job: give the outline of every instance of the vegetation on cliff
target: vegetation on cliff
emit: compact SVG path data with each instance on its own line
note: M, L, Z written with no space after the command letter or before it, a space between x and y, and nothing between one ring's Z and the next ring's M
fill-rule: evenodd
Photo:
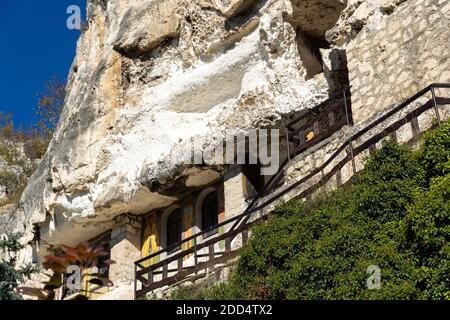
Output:
M268 222L264 222L255 227L249 245L242 250L238 264L227 283L208 288L183 288L173 292L172 299L207 299L450 299L450 121L425 136L419 151L388 142L368 159L365 170L361 172L353 179L352 184L338 189L323 199L318 199L312 204L294 200L279 207L271 216ZM372 290L367 289L367 268L373 265L381 269L381 289Z
M0 112L0 190L2 188L7 198L2 198L0 193L0 207L4 205L18 203L22 193L25 188L29 178L35 170L36 166L36 160L41 159L44 155L59 120L59 116L63 106L65 95L65 83L56 77L47 83L45 92L38 95L39 99L36 109L37 124L28 128L16 127L11 114L7 114Z
M19 268L16 265L17 259L16 254L25 247L20 242L21 234L13 234L6 237L0 238L0 254L5 257L0 262L0 300L22 300L22 296L17 291L18 286L26 281L36 271L35 266L29 265Z

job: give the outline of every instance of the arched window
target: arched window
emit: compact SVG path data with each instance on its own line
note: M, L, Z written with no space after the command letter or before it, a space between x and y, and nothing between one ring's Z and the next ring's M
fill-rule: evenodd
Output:
M216 191L209 193L204 200L202 206L202 230L206 230L218 224L218 217L219 213L218 204L218 195ZM212 230L206 234L205 233L205 237L209 237L218 231L216 230Z
M173 211L168 218L167 223L167 247L169 247L181 241L182 239L182 216L181 209L179 208ZM176 250L180 248L175 248L172 250Z

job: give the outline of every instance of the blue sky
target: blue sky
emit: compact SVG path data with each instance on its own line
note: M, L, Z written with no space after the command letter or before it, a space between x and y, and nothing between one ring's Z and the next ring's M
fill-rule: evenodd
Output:
M0 111L13 113L16 125L22 124L26 126L34 122L34 109L37 103L37 94L44 91L46 82L57 74L62 80L66 78L75 53L76 43L80 33L78 30L69 30L66 26L66 21L69 16L66 12L68 5L79 5L84 19L86 0L0 0Z

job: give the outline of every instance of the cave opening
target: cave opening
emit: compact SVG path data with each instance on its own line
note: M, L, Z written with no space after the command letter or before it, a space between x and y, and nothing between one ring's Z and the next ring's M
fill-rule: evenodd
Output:
M321 73L324 71L321 50L322 49L327 47L327 43L322 41L319 39L311 36L304 32L298 27L296 35L297 48L301 58L304 66L306 69L306 80L312 79L316 75Z
M296 39L298 50L306 72L305 78L308 80L313 78L318 74L323 73L329 85L329 94L332 95L348 87L349 81L348 76L347 59L345 50L336 49L330 45L326 38L326 33L330 31L337 23L342 12L346 6L344 2L337 0L312 0L308 1L292 0L293 14L287 19L296 30Z

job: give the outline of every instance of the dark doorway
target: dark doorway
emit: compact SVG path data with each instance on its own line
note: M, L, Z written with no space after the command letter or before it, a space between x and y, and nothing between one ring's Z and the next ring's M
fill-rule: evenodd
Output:
M202 207L202 231L207 230L214 226L218 224L218 218L219 214L218 205L218 195L216 191L214 191L207 196L203 202ZM214 229L205 234L204 237L208 237L216 233L217 233L218 229Z
M173 211L170 215L167 221L167 247L170 247L182 241L182 212L180 208L178 208ZM179 245L178 247L174 247L171 251L171 252L180 249Z
M265 184L265 180L263 175L261 175L261 164L247 164L242 166L242 172L245 177L244 186L244 193L246 198L249 199L256 197L259 192L263 189Z

